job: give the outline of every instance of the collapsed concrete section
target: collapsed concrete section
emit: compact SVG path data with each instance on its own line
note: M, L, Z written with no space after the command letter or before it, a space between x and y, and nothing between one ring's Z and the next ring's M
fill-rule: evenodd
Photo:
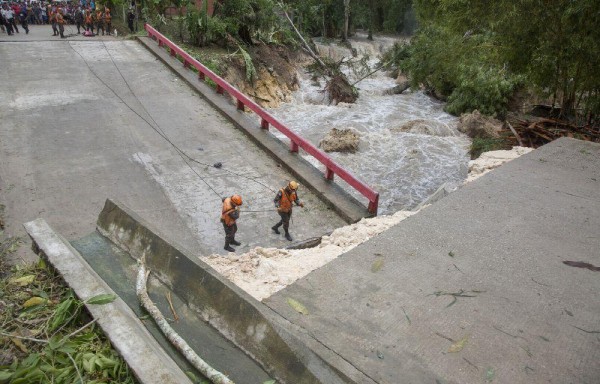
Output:
M97 223L97 230L136 259L145 254L147 267L165 284L207 322L263 366L266 371L282 383L337 383L372 382L369 378L326 348L306 332L275 313L214 271L211 267L192 257L191 253L166 240L157 230L153 229L139 216L121 204L108 199Z

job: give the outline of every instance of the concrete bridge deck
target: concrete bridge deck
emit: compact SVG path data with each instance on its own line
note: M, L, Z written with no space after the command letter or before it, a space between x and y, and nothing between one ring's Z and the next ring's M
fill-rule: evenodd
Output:
M265 304L284 318L307 332L309 339L331 351L331 361L361 371L368 378L358 382L389 383L598 383L600 376L600 276L598 271L566 265L564 261L584 262L600 268L600 145L571 139L561 139L511 162L473 182L265 300ZM297 313L289 304L290 297L307 307L308 315Z
M257 246L285 246L289 244L283 237L272 234L270 228L279 218L272 206L273 194L292 176L254 144L136 41L123 41L108 37L71 37L64 39L51 37L50 26L31 26L30 34L0 35L0 56L3 60L0 75L0 171L1 203L5 204L8 233L22 235L21 223L41 217L69 239L79 238L93 231L96 218L107 196L122 201L185 247L198 254L223 252L223 229L218 219L221 207L220 197L238 193L244 197L244 209L269 212L243 213L239 223L238 240L242 242L241 251ZM300 193L308 208L295 211L292 233L298 240L318 236L345 223L306 188L301 188ZM175 146L200 163L193 162L161 136L166 136ZM214 163L222 163L222 169L213 168Z

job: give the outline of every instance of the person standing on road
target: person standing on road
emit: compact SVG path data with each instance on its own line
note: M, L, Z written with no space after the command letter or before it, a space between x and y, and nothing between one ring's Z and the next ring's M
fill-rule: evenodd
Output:
M277 234L279 234L279 227L283 225L283 228L285 232L285 238L289 241L293 240L289 232L289 225L292 214L292 209L294 202L297 206L304 207L304 204L299 199L297 194L298 184L296 181L290 181L286 187L279 190L274 200L274 203L281 218L281 220L271 228Z
M57 21L57 17L58 11L53 8L49 8L49 12L48 13L49 17L49 21L51 25L53 32L53 36L57 36L59 34L58 32Z
M235 249L230 246L232 245L238 246L242 244L235 240L235 235L237 231L237 226L236 221L239 217L239 208L242 204L242 197L238 194L223 199L221 218L225 233L225 244L224 249L230 252L235 252Z
M59 33L61 38L65 38L64 33L64 27L65 21L62 8L59 8L57 13L55 17L56 18L56 22L58 26Z
M107 35L111 35L112 24L111 22L112 18L111 16L110 9L107 7L105 7L105 12L104 10L103 18L106 29L106 31Z
M83 10L82 12L81 6L77 6L77 8L74 15L74 20L76 24L77 30L77 34L80 34L82 25L83 25L84 19Z
M21 11L19 15L20 21L23 28L26 32L27 35L29 33L28 22L29 12L30 14L31 10L30 8L29 11L25 5L21 7Z
M94 29L93 18L93 16L91 11L89 7L85 12L84 20L86 32L90 32L93 36Z
M9 26L4 16L4 9L2 8L0 8L0 30L1 28L2 32L6 32L9 36L12 35L12 27L9 27Z
M11 35L15 30L18 34L19 33L14 18L14 12L12 8L8 7L9 6L5 3L2 10L2 14L5 20L7 31L11 31L7 34Z
M97 32L96 33L98 36L100 33L101 28L102 30L102 35L104 35L105 34L103 18L103 12L99 9L97 9L95 13L96 27Z
M132 7L130 7L127 14L127 22L131 33L135 33L134 28L135 15Z

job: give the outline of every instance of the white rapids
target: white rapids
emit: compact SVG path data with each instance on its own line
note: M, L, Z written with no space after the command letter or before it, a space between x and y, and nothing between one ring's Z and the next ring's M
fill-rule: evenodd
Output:
M467 176L469 138L456 130L457 119L443 111L443 103L434 100L419 91L387 96L384 91L395 86L395 79L380 71L357 84L361 95L355 104L329 105L327 98L322 91L324 84L317 85L312 82L308 73L299 73L301 87L294 95L294 100L270 112L296 132L316 145L333 128L354 128L362 136L357 153L329 153L333 159L380 193L380 213L389 214L400 210L413 208L425 199L444 183L451 188L459 186ZM369 54L373 66L377 61L375 57L393 44L394 39L386 37L370 42L360 35L351 42L359 54ZM338 60L342 57L351 57L349 49L336 45L317 44L319 51ZM413 121L418 128L407 132L399 130L403 125ZM322 169L316 160L307 158L314 164ZM354 74L348 73L351 83L355 78ZM345 185L338 177L338 183ZM356 196L361 196L346 188Z

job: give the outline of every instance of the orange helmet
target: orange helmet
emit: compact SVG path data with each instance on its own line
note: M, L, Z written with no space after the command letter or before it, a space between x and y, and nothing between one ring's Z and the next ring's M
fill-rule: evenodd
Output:
M240 206L242 205L242 198L241 196L236 194L231 197L231 200L235 205Z

